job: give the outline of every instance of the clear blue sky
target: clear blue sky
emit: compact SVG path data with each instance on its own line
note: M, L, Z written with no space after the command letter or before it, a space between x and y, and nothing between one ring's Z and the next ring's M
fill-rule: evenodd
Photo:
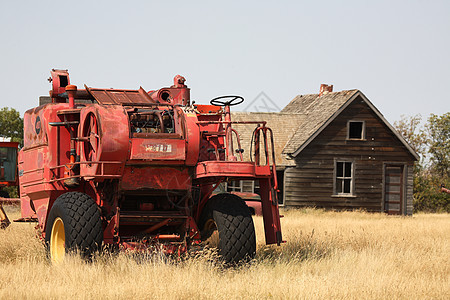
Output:
M14 107L22 113L37 104L39 95L47 95L51 85L46 81L51 68L69 68L72 83L81 86L125 88L135 89L142 85L147 91L170 85L175 74L182 74L191 88L191 98L198 103L205 103L218 95L235 94L244 96L248 104L263 90L281 109L298 94L317 93L321 83L334 84L335 91L359 88L392 123L402 115L441 113L449 111L450 59L450 1L219 1L131 1L1 1L0 8L0 85L1 89L0 106ZM245 103L236 108L245 109Z

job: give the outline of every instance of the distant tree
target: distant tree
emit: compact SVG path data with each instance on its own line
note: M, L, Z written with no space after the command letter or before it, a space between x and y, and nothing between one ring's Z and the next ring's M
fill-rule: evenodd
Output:
M403 137L413 149L416 153L420 155L422 159L425 159L427 151L427 134L423 127L421 129L420 125L422 118L420 114L412 116L408 116L402 115L400 120L394 122L394 127Z
M432 170L437 173L440 177L444 177L446 178L450 177L450 113L447 112L441 116L431 114L428 119L427 128L429 139L429 150Z
M421 115L409 116L402 116L399 121L393 122L396 129L419 155L421 157L420 161L415 163L413 187L414 197L414 211L423 211L436 212L443 211L450 212L450 196L440 192L440 185L450 186L450 146L449 142L450 134L450 113L446 113L441 116L431 114L424 127L421 127Z
M0 109L0 137L9 138L13 141L19 142L22 146L23 143L23 120L20 116L20 113L13 108L4 107Z
M394 124L395 129L401 134L406 141L413 149L419 156L419 161L415 162L414 166L414 170L415 174L421 172L426 168L427 156L428 144L428 140L427 133L423 126L421 126L422 118L420 114L412 116L401 115L401 119L399 121L395 121Z

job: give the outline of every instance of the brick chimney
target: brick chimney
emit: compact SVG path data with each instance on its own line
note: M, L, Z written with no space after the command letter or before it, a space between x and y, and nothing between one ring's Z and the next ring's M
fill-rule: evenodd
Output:
M319 97L320 97L325 94L327 94L333 91L333 85L321 84L320 89Z

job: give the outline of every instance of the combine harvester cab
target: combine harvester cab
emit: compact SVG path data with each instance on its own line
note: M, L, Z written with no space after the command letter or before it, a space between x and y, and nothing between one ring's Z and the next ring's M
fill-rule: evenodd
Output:
M68 71L52 70L51 103L27 111L24 118L24 146L19 155L19 175L23 220L37 219L52 261L61 261L68 250L79 249L83 255L89 255L104 243L127 249L144 249L155 244L161 244L166 253L184 253L190 246L201 243L218 231L218 251L226 263L236 263L253 257L256 251L255 230L250 212L244 201L236 195L225 193L213 195L214 189L222 182L229 180L259 180L264 221L266 243L280 245L282 241L276 191L277 187L272 134L263 121L255 123L251 161L244 161L238 133L231 127L230 106L243 102L243 97L233 96L221 97L211 100L211 105L194 105L190 103L190 92L182 76L177 75L171 87L149 92L141 88L136 90L103 89L91 88L79 89L70 83Z

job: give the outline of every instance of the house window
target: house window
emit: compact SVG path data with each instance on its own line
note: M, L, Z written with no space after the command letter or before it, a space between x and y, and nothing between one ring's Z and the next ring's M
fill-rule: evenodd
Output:
M226 191L229 192L239 192L250 193L254 193L255 191L256 186L254 181L248 180L234 180L236 181L231 181L226 184Z
M335 166L335 194L338 195L353 195L353 187L354 183L353 178L353 162L347 161L336 161Z
M366 137L364 137L365 133L365 122L363 121L349 121L348 124L348 139L362 140Z
M227 182L226 187L226 191L229 192L242 192L242 188L241 181L239 180L235 180L237 181L233 181Z
M247 193L254 193L255 187L255 182L251 180L244 180L242 181L241 182L242 188L242 192Z

